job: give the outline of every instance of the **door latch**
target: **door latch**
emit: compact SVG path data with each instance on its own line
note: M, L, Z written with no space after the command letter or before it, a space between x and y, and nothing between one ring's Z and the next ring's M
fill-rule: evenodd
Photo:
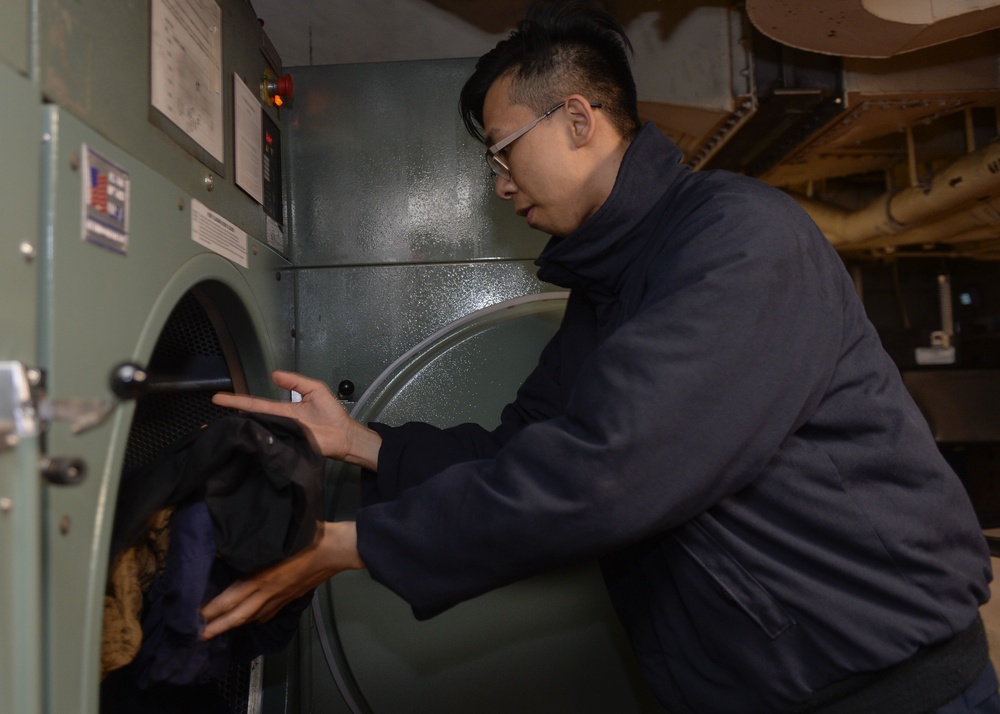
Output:
M112 376L112 387L117 398L77 399L50 400L45 391L42 372L17 361L0 361L0 452L15 448L22 439L37 437L46 431L50 423L57 421L68 422L72 434L80 434L101 424L111 415L121 399L134 398L147 376L141 367L129 364L119 365ZM67 485L81 482L86 474L86 464L79 458L45 456L40 463L40 472L47 481L54 484Z

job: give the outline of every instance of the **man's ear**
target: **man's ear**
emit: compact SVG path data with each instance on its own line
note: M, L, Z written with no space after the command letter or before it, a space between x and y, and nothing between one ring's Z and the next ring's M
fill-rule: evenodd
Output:
M572 138L578 148L590 143L593 139L596 131L596 123L595 110L587 99L581 95L573 94L566 101L565 106L569 114Z

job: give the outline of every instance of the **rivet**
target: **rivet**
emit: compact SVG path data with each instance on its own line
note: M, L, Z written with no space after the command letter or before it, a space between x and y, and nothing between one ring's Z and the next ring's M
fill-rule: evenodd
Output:
M80 163L80 159L78 154L75 152L70 155L69 163L71 170L76 171L79 167Z
M30 243L26 241L22 241L19 247L20 252L22 256L27 262L31 262L35 258L36 252L34 246Z
M214 188L214 176L211 174L207 174L204 180L205 186L208 191L212 191Z
M67 534L70 530L71 526L71 520L69 516L63 516L60 522L60 531L63 535Z
M185 207L185 202L183 197L178 199L178 209L179 211L183 211Z
M0 511L5 513L11 511L13 506L13 502L11 498L7 497L2 497L0 500Z
M51 141L52 137L53 136L49 133L47 132L42 134L42 142L45 143Z
M275 277L277 281L280 281L281 279L281 272L279 271L280 272L276 272Z
M252 249L252 253L253 255L257 255L258 253L258 247L257 245L253 245Z

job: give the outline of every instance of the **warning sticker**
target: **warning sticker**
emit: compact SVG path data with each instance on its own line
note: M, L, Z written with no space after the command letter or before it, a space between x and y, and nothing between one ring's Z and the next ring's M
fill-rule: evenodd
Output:
M192 198L191 205L191 236L194 241L225 257L243 267L248 269L248 238L246 233L220 215L209 209L203 204Z
M83 182L82 191L82 239L118 253L127 254L129 233L130 180L128 172L83 144L81 153Z

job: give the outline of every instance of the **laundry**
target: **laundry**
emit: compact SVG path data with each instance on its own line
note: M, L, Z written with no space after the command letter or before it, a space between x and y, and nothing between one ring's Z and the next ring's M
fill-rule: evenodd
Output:
M202 688L224 679L230 665L283 649L295 633L299 617L312 598L312 591L286 606L267 623L251 623L210 641L201 640L201 606L244 574L258 571L285 559L312 542L321 514L325 460L313 452L300 428L289 419L234 414L212 422L164 452L154 464L124 475L119 494L112 551L116 564L123 564L124 575L140 573L133 560L146 557L135 545L150 541L150 524L161 524L163 509L173 506L164 568L151 584L113 582L119 591L142 589L141 646L137 647L127 619L111 626L110 649L101 655L119 669L102 684L102 711L154 711L158 701L190 698L205 703L193 711L214 711L213 697L205 698ZM133 605L112 605L127 612ZM133 656L129 664L121 660Z
M169 523L172 509L167 508L156 513L147 532L140 542L121 553L115 558L110 570L104 604L101 656L101 680L110 672L126 665L134 659L142 643L142 627L140 619L142 614L144 595L151 587L157 576L165 571L169 537Z
M136 542L147 529L150 516L163 507L204 499L212 516L214 535L220 558L240 573L251 573L277 563L312 543L317 521L322 518L322 491L326 460L313 452L299 426L288 418L242 414L218 418L169 448L151 465L125 474L119 491L112 545L112 558Z

